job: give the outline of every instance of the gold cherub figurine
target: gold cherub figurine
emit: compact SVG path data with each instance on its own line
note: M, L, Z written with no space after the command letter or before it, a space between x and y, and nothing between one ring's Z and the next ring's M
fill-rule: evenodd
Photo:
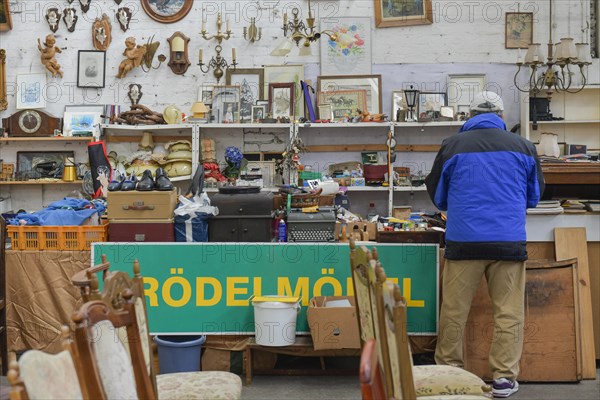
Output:
M61 66L58 63L55 57L56 53L62 53L61 49L57 46L55 46L56 40L54 35L50 34L46 36L44 46L42 44L38 37L38 48L41 53L41 63L51 72L53 77L60 75L61 79L63 76L63 71L60 70Z
M134 68L140 66L143 58L146 53L147 49L145 46L136 45L136 39L133 37L128 37L125 42L126 48L123 54L127 58L120 63L119 70L117 76L119 78L124 78L127 74L130 71Z

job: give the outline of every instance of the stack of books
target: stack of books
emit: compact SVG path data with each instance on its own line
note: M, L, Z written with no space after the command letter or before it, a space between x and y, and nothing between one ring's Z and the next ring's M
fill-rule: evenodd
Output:
M545 215L558 214L562 214L564 211L563 207L561 207L560 201L556 200L544 200L539 202L535 208L527 208L527 214L541 214Z

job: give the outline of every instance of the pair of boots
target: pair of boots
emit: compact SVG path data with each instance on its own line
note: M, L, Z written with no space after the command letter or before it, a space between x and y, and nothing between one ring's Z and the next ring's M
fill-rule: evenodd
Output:
M171 191L174 187L163 168L158 168L155 173L155 178L153 178L151 170L144 170L142 177L139 181L133 172L130 177L121 176L119 179L111 181L108 186L108 191L131 191L135 190L140 191L150 191L154 190L163 191Z

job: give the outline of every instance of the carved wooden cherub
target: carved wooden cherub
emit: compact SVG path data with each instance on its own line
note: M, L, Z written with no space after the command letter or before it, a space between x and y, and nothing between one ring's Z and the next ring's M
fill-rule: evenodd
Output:
M60 70L61 66L57 61L55 57L56 53L61 53L62 51L59 47L55 46L56 40L54 35L50 34L46 36L45 42L43 47L39 38L38 41L38 48L41 53L41 63L51 72L53 77L55 77L58 75L62 78L64 73Z
M147 50L146 46L136 45L136 39L133 37L128 37L125 42L126 48L123 55L127 58L120 63L119 70L117 76L119 78L124 78L127 74L130 71L134 68L140 66L143 58Z

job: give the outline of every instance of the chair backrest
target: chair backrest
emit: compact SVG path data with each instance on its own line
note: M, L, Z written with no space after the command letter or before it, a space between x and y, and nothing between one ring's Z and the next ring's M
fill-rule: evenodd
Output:
M368 276L370 267L368 250L363 246L357 247L354 240L350 239L350 256L351 274L356 302L357 314L361 343L363 345L369 340L375 338L374 317L371 308L370 289L369 291Z
M24 353L18 361L11 362L7 378L12 386L10 396L12 400L42 399L55 400L70 399L86 399L90 397L85 384L86 379L84 370L77 356L73 342L69 339L70 333L69 328L64 326L61 333L62 337L63 351L56 354L50 354L37 350L30 350Z
M126 290L123 296L124 301L122 310L116 310L104 302L96 300L86 303L72 316L76 325L75 334L77 348L83 361L92 366L95 386L94 391L101 394L100 398L129 398L156 399L156 392L150 376L147 372L140 337L140 332L137 321L135 306L132 300L133 294L131 290ZM117 329L121 327L126 327L129 355L122 343Z
M359 370L359 377L361 385L362 400L380 400L388 398L390 397L386 397L385 383L381 366L379 362L376 339L370 339L365 344L362 351Z

